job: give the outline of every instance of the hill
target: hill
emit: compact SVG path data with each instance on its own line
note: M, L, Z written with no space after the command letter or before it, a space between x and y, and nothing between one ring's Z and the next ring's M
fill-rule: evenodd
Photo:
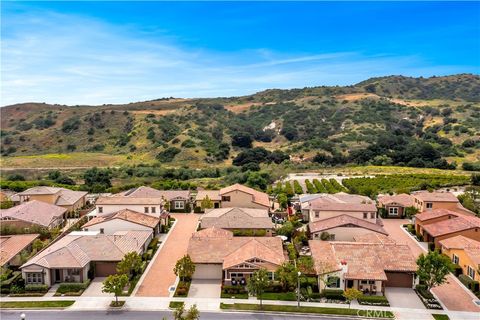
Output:
M272 89L241 97L198 99L184 99L166 98L120 105L78 106L51 105L40 103L24 103L0 108L3 166L42 166L54 157L63 159L62 165L68 166L73 157L76 163L93 164L99 158L110 164L151 163L159 161L171 166L203 167L212 165L221 166L232 164L241 165L273 161L278 163L289 157L294 162L314 161L326 165L350 164L403 165L422 167L453 168L451 162L479 162L480 148L480 76L462 74L442 77L416 78L397 76L374 78L346 87L314 87L286 90Z

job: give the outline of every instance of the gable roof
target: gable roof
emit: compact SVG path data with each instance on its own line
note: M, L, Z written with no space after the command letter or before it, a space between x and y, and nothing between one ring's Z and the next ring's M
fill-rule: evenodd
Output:
M23 234L19 235L12 235L0 236L0 267L7 263L29 245L37 238L39 237L39 234Z
M457 217L461 215L460 214L456 212L446 209L432 209L434 210L425 211L421 213L415 215L415 219L417 219L420 221L426 221L446 216L453 216Z
M24 221L29 223L38 225L46 227L49 227L52 222L63 215L68 209L61 207L44 202L35 200L31 200L33 201L28 201L14 207L0 211L0 219L7 217L12 219Z
M202 228L214 227L228 229L270 229L274 226L268 214L268 210L264 209L241 208L235 207L230 208L223 208L213 209L204 214L200 219Z
M163 204L163 200L160 198L140 198L121 196L102 196L97 199L95 204L98 205L159 205Z
M190 239L187 252L194 263L201 263L222 264L226 269L230 266L236 265L252 258L257 258L263 260L272 265L279 265L285 261L282 240L276 237L233 237L232 232L214 228L210 228L194 233Z
M159 219L150 215L134 211L127 209L123 209L116 212L96 217L86 223L83 227L87 227L101 223L117 219L123 220L147 227L154 228L158 225Z
M363 196L349 194L343 193L337 193L335 194L322 194L321 196L314 199L309 202L310 209L315 210L339 211L362 212L368 212L377 211L377 209L374 201L367 197Z
M135 188L113 195L115 197L120 197L143 198L163 198L169 201L176 198L189 199L190 197L190 190L158 190L150 187L144 186L139 187Z
M120 261L126 253L133 252L140 252L143 246L153 232L147 231L122 231L112 235L83 233L73 233L65 236L52 244L31 259L20 268L24 268L33 265L42 266L48 268L82 268L91 261Z
M58 195L58 196L54 204L60 206L65 205L73 205L83 197L87 195L88 192L82 191L74 191L69 189L56 187L38 186L36 187L30 188L24 191L17 194L17 195L22 196L48 195Z
M374 243L390 243L395 245L396 241L384 234L374 232L370 232L362 235L357 235L353 237L355 241L355 242Z
M471 261L477 264L480 264L480 242L461 235L439 241L440 245L449 249L456 249L463 250L468 257L469 257Z
M389 195L379 196L378 198L378 202L384 205L391 204L399 204L404 207L409 207L414 206L415 200L414 196L407 194L403 193L401 194L393 195Z
M425 225L422 226L424 230L434 237L450 234L455 232L459 232L469 230L475 228L480 228L480 218L470 216L462 215L457 217Z
M388 234L383 227L377 224L345 214L337 216L313 222L308 225L310 232L315 233L333 228L352 225L359 228L362 228L387 235Z
M268 207L270 206L270 202L269 197L266 193L261 192L254 189L237 183L233 185L223 188L219 191L220 195L223 195L234 191L238 191L246 193L252 195L253 201L255 203Z
M388 280L385 271L410 272L415 272L417 269L417 265L408 245L387 243L340 242L331 242L314 240L310 240L309 243L317 274L322 274L340 270L342 269L342 263L346 264L346 270L345 279L379 280L384 281Z
M211 201L220 201L221 199L220 191L218 190L199 190L195 198L196 201L200 201L206 198L207 195Z
M453 193L449 192L442 192L434 191L436 192L422 191L417 191L412 194L414 197L422 201L441 202L460 202L457 198Z

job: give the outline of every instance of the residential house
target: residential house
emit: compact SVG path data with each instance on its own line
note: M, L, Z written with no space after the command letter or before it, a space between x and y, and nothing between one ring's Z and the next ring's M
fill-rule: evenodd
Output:
M26 190L17 194L19 197L21 203L33 200L41 201L50 204L58 206L65 208L68 212L72 212L80 209L86 205L86 198L87 192L81 191L75 191L63 188L42 186L38 186Z
M263 209L243 208L231 207L233 208L220 208L207 211L200 219L200 227L204 229L214 227L233 231L236 230L264 230L267 235L271 235L274 226L270 217L269 218L268 210Z
M160 231L160 219L151 215L134 211L127 209L123 209L118 211L93 218L82 226L84 231L97 231L103 234L114 234L119 231L123 231L127 230L132 231L152 231L154 235L158 234Z
M196 268L192 279L215 279L222 280L228 284L233 280L239 281L243 280L247 281L253 272L262 268L268 269L270 279L274 279L274 273L286 260L281 239L276 237L234 237L232 232L230 231L213 227L196 232L190 239L187 252L195 264Z
M369 221L345 214L344 214L308 223L308 228L311 239L337 241L353 241L355 236L357 236L374 232L380 234L389 235L381 225Z
M28 229L34 227L47 228L49 229L63 226L66 217L67 208L62 207L35 200L31 200L14 207L0 211L0 220L2 226L9 226L11 227ZM29 230L25 230L27 234Z
M302 208L304 219L310 222L313 222L338 216L343 215L348 215L373 223L380 223L377 220L377 209L374 201L367 197L343 193L339 193L335 194L322 194L305 203L303 210Z
M163 211L164 202L161 198L155 197L139 198L135 197L121 196L110 196L108 197L99 197L95 204L96 208L95 211L89 214L91 216L101 216L117 212L123 209L127 209L138 212L143 213L150 215L154 217L160 217Z
M117 197L140 198L157 198L163 200L163 208L164 208L171 212L191 212L191 194L189 190L158 190L150 187L143 186L135 188L120 193L112 196Z
M21 254L24 250L29 253L31 252L32 246L33 241L39 237L39 234L20 234L18 235L10 235L0 236L0 267L19 267L22 263L21 258Z
M417 209L421 212L438 209L445 209L461 213L465 213L467 214L474 215L471 211L467 209L462 206L457 198L453 193L449 192L442 192L436 191L432 192L426 191L418 191L411 194L414 196L414 204Z
M21 267L23 277L26 284L44 284L51 286L56 283L63 282L82 282L93 277L104 277L116 273L116 266L118 262L122 260L125 254L132 252L136 252L142 254L146 250L153 235L151 231L122 231L109 235L91 231L85 232L73 232L63 237L49 246L44 250L40 252Z
M411 195L402 193L404 194L378 196L378 202L379 208L383 208L385 211L386 217L391 218L401 218L405 217L406 209L411 207L415 207L415 197Z
M237 207L270 210L270 200L268 194L253 189L240 184L236 184L214 191L199 191L195 199L196 206L201 208L201 202L207 195L213 201L214 209L215 206L223 208Z
M426 211L416 215L415 218L415 231L422 236L424 241L434 243L436 248L440 248L439 241L460 235L470 238L474 240L480 241L480 218L475 217L468 214L460 213L445 209L435 209L437 210Z
M195 212L201 212L206 211L202 207L202 201L208 197L208 198L212 203L212 208L220 208L221 206L221 196L219 192L219 190L199 190L196 195L195 198L195 207L200 209L195 210L197 211Z
M462 272L473 280L480 281L480 274L478 273L480 269L480 242L463 236L457 236L439 241L442 253L450 257L453 263L460 266L462 268Z
M382 295L387 287L398 287L413 288L415 281L414 275L417 269L415 259L408 245L403 245L387 242L366 243L362 242L334 242L310 240L309 243L316 272L318 277L319 287L321 291L325 289L340 289L355 288L366 294Z

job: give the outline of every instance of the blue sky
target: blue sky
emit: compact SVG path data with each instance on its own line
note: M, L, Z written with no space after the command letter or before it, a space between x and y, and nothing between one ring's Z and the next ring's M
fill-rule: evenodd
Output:
M248 2L26 2L2 2L1 17L1 76L2 105L31 101L52 103L83 104L123 103L171 96L180 97L207 97L243 95L270 88L288 88L323 85L348 85L376 76L399 74L410 76L427 76L460 73L480 73L480 2L474 2Z

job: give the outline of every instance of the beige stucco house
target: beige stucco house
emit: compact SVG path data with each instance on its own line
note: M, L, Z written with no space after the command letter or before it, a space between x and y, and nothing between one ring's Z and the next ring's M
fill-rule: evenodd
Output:
M23 229L24 233L29 233L29 229L33 227L45 228L49 229L63 226L66 216L67 209L59 206L49 204L49 203L36 200L30 200L32 201L25 202L13 207L0 211L0 222L3 226L7 225L16 228Z
M103 234L114 234L120 231L152 231L156 236L160 231L160 219L151 215L134 211L128 209L124 209L119 211L96 217L87 222L83 227L83 231L97 231Z
M204 214L200 219L200 227L204 229L214 227L229 230L264 230L267 235L271 235L274 225L269 217L268 210L263 209L241 208L231 207L233 208L225 208L211 209Z
M421 212L433 210L438 209L445 209L461 213L465 213L467 214L474 215L471 211L467 209L462 206L457 198L453 193L449 192L442 192L436 191L432 192L426 191L418 191L411 194L414 198L414 206Z
M21 203L33 200L41 201L50 204L58 206L65 208L68 212L72 212L80 209L86 205L86 198L87 192L81 191L75 191L63 188L42 186L38 186L26 190L17 194L19 198Z
M27 251L30 255L33 241L39 237L39 234L22 234L20 235L10 235L0 236L0 267L11 266L17 267L21 265L21 259L20 255L22 251Z

